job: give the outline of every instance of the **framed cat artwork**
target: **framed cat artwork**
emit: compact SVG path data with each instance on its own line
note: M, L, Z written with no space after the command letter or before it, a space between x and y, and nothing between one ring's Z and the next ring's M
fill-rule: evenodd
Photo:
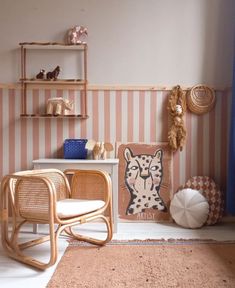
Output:
M119 160L119 201L118 205L119 209L119 218L124 220L153 221L159 222L170 221L171 219L169 211L169 206L172 193L172 152L167 143L157 143L149 144L131 143L123 144L117 143L116 148L116 153Z

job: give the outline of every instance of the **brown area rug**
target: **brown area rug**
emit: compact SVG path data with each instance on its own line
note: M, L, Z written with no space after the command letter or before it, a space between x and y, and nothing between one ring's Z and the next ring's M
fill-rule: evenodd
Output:
M194 287L207 288L235 287L235 243L229 242L224 243L212 241L156 241L132 241L131 242L115 241L104 247L98 247L87 244L87 245L75 241L71 242L60 262L52 278L48 284L48 288L56 287L103 288L129 287L133 288L138 287L157 287L161 288L170 287L190 288Z

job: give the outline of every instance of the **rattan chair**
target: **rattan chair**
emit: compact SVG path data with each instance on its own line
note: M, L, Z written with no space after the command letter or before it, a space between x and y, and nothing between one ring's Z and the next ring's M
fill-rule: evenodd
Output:
M5 176L2 180L1 187L1 202L2 225L1 230L3 247L9 256L24 263L43 270L51 266L56 262L58 253L57 248L58 238L62 231L76 239L85 241L99 245L103 245L111 240L113 232L112 205L111 204L111 180L108 174L102 171L84 170L69 170L64 173L56 169L44 169L36 170L24 171ZM74 232L73 227L79 224L94 220L99 218L102 219L106 225L107 229L107 236L104 240L83 236ZM27 223L42 224L49 224L49 235L22 243L19 240L19 233L22 226ZM50 257L48 262L44 263L23 253L24 249L40 244L49 240L50 242ZM103 194L103 198L98 199L98 195L94 195L95 200L79 199L78 193L83 191L84 195L89 196L89 188L95 193L95 186ZM12 222L9 220L11 216Z

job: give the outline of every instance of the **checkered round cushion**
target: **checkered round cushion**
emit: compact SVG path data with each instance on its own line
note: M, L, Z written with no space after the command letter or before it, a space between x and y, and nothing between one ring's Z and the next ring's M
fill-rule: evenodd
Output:
M200 191L200 192L207 200L209 204L209 213L207 221L206 220L206 225L212 225L216 223L220 220L223 215L224 207L224 201L222 195L222 194L218 186L210 177L206 176L195 176L193 177L192 177L187 181L185 185L181 186L180 189L187 188L195 189Z

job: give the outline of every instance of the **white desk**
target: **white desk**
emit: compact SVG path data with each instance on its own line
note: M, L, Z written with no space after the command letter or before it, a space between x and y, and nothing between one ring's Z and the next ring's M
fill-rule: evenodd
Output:
M118 167L119 159L94 160L90 160L64 159L51 159L41 159L33 160L34 169L38 169L55 168L63 171L67 169L74 169L97 170L102 170L107 172L110 174L112 182L112 192L113 210L114 232L117 232L118 210Z

